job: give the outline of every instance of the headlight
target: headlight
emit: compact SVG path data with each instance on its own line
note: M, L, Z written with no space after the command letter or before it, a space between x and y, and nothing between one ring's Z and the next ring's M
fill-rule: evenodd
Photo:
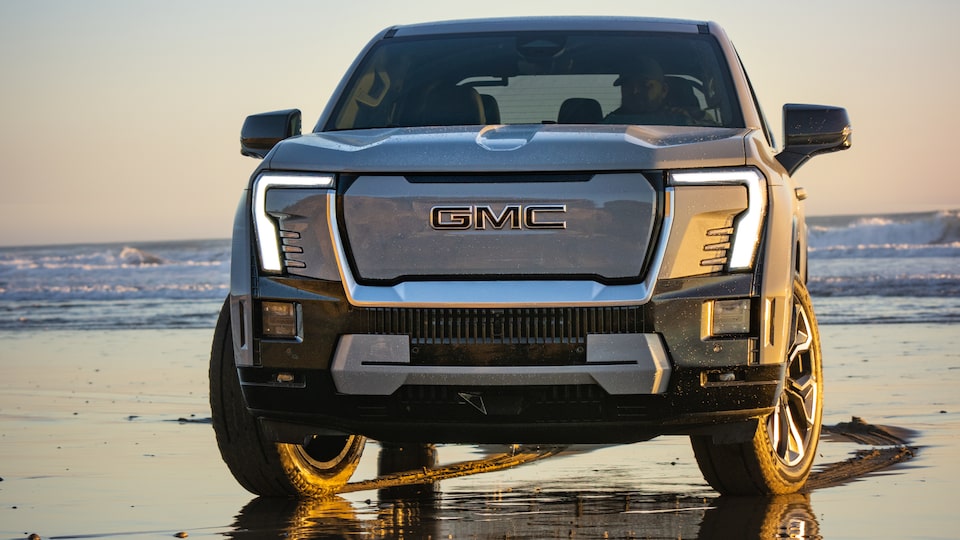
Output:
M333 188L335 181L334 175L321 175L265 172L259 175L253 184L252 206L253 220L260 258L261 268L267 272L281 272L283 268L281 257L279 231L275 217L268 213L266 207L267 190L282 188Z
M757 170L749 167L740 169L705 170L674 172L669 173L668 181L671 186L743 185L747 190L748 208L737 216L734 222L734 231L727 261L727 268L732 271L746 270L752 267L761 236L766 205L766 195L763 175Z

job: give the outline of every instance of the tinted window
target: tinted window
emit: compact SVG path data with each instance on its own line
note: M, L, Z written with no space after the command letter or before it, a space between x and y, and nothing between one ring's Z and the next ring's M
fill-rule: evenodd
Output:
M407 126L554 123L595 123L681 125L743 127L743 122L720 50L712 36L695 34L636 34L608 33L532 34L467 35L385 39L372 49L353 76L334 111L327 129L341 130Z

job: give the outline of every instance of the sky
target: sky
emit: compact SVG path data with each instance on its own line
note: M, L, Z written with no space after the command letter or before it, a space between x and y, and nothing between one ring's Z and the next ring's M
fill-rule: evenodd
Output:
M954 0L781 2L777 0L699 1L592 0L588 2L489 0L467 4L448 0L264 1L226 0L0 0L0 235L0 246L229 238L237 204L257 160L239 155L239 130L246 115L285 108L302 109L305 129L311 128L352 59L374 34L388 26L434 20L517 15L619 15L685 18L717 21L734 41L778 140L782 140L781 106L785 103L815 103L847 107L855 130L851 151L815 157L793 176L808 192L807 215L869 214L960 209L960 177L952 161L956 93L960 83L960 3Z

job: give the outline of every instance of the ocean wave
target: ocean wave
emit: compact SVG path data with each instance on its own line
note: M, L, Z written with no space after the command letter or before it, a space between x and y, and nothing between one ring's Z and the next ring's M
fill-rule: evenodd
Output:
M141 249L125 246L121 251L118 257L121 262L125 265L135 265L139 266L146 265L158 265L167 263L167 260L162 257Z
M204 328L214 325L219 307L229 291L230 240L205 240L166 243L50 246L0 249L0 330L39 329Z
M0 292L5 300L22 301L33 299L42 299L46 301L71 300L105 300L128 299L198 298L225 297L229 290L229 284L223 283L161 284L152 286L136 284L132 285L120 284L87 284L80 283L64 285L36 285L16 287L0 287Z
M960 324L960 298L922 298L904 297L898 298L869 296L867 297L813 297L813 303L819 325L872 324L909 324L913 323L934 324Z
M904 256L960 256L960 210L945 210L938 212L868 216L817 217L808 219L809 229L809 246L813 255L851 256L856 255L873 256L894 253Z
M896 297L921 298L960 298L960 275L952 274L940 275L904 275L889 277L875 275L861 276L845 276L811 277L808 283L808 290L813 297L862 297L867 296L891 298Z
M229 240L160 243L141 246L119 245L81 245L0 249L0 300L17 302L35 300L54 303L87 300L110 301L134 299L202 299L223 298L229 290Z
M12 302L0 305L0 331L33 329L54 330L168 329L175 328L212 328L215 324L223 298L201 299L192 297L180 299L128 299L121 301L72 301L58 302L48 301Z

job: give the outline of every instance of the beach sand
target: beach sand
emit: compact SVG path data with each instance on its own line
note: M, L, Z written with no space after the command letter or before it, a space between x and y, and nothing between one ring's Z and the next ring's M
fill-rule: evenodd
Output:
M320 537L491 538L735 538L794 534L814 538L957 538L960 522L951 494L960 481L960 330L953 325L903 325L830 325L821 327L825 364L825 425L836 425L858 417L869 423L913 430L895 431L916 447L914 457L898 465L796 496L764 499L721 499L703 482L686 438L670 437L633 445L591 448L582 446L522 467L416 486L348 492L330 501L301 503L253 498L234 481L218 456L207 405L207 358L212 330L23 331L0 334L0 538L24 538L34 532L42 538L171 538L182 531L192 538L316 538ZM818 471L877 447L829 435L820 445ZM441 464L481 458L504 449L445 445L436 449ZM370 441L354 480L370 480L378 475L378 458L397 459ZM409 448L401 458L418 458Z

